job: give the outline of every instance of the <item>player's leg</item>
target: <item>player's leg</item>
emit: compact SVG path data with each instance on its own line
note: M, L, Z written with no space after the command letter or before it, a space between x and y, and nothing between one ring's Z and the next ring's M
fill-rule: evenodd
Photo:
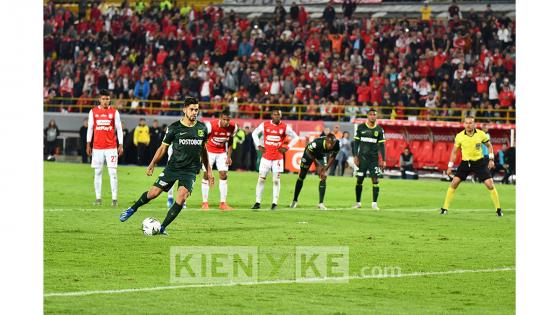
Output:
M283 164L283 160L274 160L272 166L272 170L273 178L272 176L273 186L273 196L272 201L271 210L275 210L277 208L280 192L281 184L280 179L280 175L283 171L284 166Z
M466 179L471 170L470 164L466 161L462 161L458 168L456 173L451 182L447 190L446 195L443 206L440 210L440 214L447 214L451 203L454 197L455 191L459 187L460 183Z
M91 167L94 169L94 187L96 199L95 201L95 205L101 205L102 187L102 179L104 159L104 155L102 150L94 149L93 148L92 153Z
M209 208L208 202L209 190L208 174L206 168L203 164L203 178L201 182L202 204L201 208L205 210ZM216 154L209 152L208 153L209 164L210 164L212 168L216 159Z
M319 201L318 208L322 210L327 210L323 202L324 202L324 198L326 191L326 179L320 179L319 186ZM319 173L319 175L324 167L324 165L319 164L317 165L316 163L317 169L317 170Z
M295 208L297 207L298 199L300 193L303 186L303 184L309 170L309 166L302 163L300 166L300 171L295 185L294 194L293 200L290 206L291 208Z
M105 151L105 159L107 164L110 181L112 197L112 206L117 206L118 204L117 200L118 192L117 165L118 167L118 154L117 149L109 149Z
M260 205L262 200L262 194L264 190L265 180L266 182L266 177L272 166L272 162L271 161L264 158L261 158L259 168L259 173L257 182L256 187L256 201L252 209L260 209Z
M486 162L482 165L476 165L476 171L478 178L484 182L484 184L489 191L497 216L503 216L503 213L500 204L498 192L496 187L495 187L491 173Z
M179 186L177 190L177 196L174 203L169 209L167 214L164 220L161 225L160 234L163 234L167 235L166 230L167 226L172 223L181 211L186 200L190 195L190 191L184 186Z
M379 183L380 185L379 179L377 174L376 174L372 176L373 192L373 197L372 208L375 210L380 210L377 204L377 201L379 197L380 191Z
M357 170L356 175L357 179L355 188L356 204L352 207L355 208L361 208L361 198L363 186L363 184L365 177L367 169L366 161L360 159L360 163Z
M181 211L185 203L187 198L190 196L196 180L196 173L178 173L176 178L178 179L178 183L177 196L174 204L170 208L164 220L161 225L160 234L165 234L167 236L166 229L175 219Z
M140 207L148 203L153 199L157 198L161 192L165 190L155 183L149 190L141 194L140 198L130 207L121 213L120 220L122 222L126 221L129 217L133 215ZM173 186L172 182L169 186Z
M209 210L208 200L209 190L209 186L208 175L206 170L203 166L204 170L203 177L201 181L202 204L201 208L205 210Z
M226 211L233 210L227 203L228 184L227 183L228 176L227 153L224 152L216 156L216 166L219 172L219 180L220 202L220 210Z
M174 200L173 191L173 187L170 187L172 188L168 190L167 207L168 208L170 208L172 205Z

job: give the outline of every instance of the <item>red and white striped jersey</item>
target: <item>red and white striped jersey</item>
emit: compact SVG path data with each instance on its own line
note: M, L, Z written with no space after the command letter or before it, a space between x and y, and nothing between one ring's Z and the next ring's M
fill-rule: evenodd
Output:
M291 127L283 122L281 122L277 125L273 124L272 121L267 121L262 123L253 131L252 135L254 143L258 151L258 146L265 146L265 152L262 157L268 160L279 160L283 159L283 154L277 150L282 146L282 145L287 135L292 138L288 146L290 148L298 142L298 136ZM263 134L262 140L258 138L261 133Z
M206 146L208 152L215 153L222 153L226 152L226 144L230 138L234 136L238 129L236 124L232 121L230 121L228 126L224 128L219 125L219 119L218 119L205 123L208 130L208 140Z
M87 142L91 142L93 136L93 149L112 149L117 148L117 139L119 144L123 144L123 132L119 114L117 110L111 107L105 109L100 106L97 106L90 110L88 119ZM116 138L115 135L115 130L116 132Z

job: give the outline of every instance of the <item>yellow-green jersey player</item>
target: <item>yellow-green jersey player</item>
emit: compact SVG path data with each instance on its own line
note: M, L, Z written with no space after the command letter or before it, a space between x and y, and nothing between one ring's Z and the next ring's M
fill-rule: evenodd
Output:
M191 195L196 176L201 168L201 159L208 171L209 184L213 187L214 181L205 145L208 137L208 131L205 124L197 120L199 106L197 98L186 97L183 109L184 117L169 126L161 145L156 152L146 171L147 176L152 176L155 166L168 150L168 146L173 145L173 152L165 168L153 185L150 190L143 193L136 203L122 213L120 219L122 223L136 212L138 208L146 204L164 191L171 189L176 181L178 182L177 196L174 203L170 208L166 217L161 226L160 234L166 234L166 228L179 214L186 199Z
M475 119L471 116L467 116L464 121L464 130L458 133L455 138L455 143L451 153L450 160L446 174L451 175L454 162L456 158L457 150L461 150L462 160L452 181L446 195L443 207L440 212L442 214L447 214L456 189L457 189L460 183L466 179L468 175L472 173L476 174L479 180L483 181L490 193L491 198L496 209L497 216L504 215L500 206L498 193L494 185L490 170L495 167L494 162L494 152L488 134L481 130L475 128ZM488 155L489 159L488 164L485 163L482 148L484 145L488 150Z
M385 144L384 130L376 123L377 113L375 109L369 109L367 116L367 120L365 123L358 125L354 139L353 151L354 157L354 162L357 167L357 183L355 188L356 198L356 203L352 208L361 208L361 202L362 184L368 172L372 179L373 187L373 196L372 209L379 210L377 203L380 191L379 184L379 178L382 174L382 172L386 165ZM382 162L381 167L379 164L379 155L381 155Z

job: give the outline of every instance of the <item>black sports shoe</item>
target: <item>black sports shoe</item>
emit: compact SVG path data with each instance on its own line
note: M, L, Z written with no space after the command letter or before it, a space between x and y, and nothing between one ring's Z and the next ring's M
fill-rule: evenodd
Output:
M503 215L502 209L500 208L498 208L496 212L497 216L502 217Z
M271 206L271 210L276 210L277 206L278 208L277 204L273 203Z
M448 210L446 209L441 208L440 214L443 215L447 215L448 214Z
M256 202L251 209L260 209L260 203Z

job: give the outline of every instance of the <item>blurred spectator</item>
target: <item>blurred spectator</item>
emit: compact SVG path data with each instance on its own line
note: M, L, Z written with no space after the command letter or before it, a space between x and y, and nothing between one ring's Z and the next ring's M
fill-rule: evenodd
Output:
M414 159L413 155L410 151L409 147L406 147L403 152L402 154L401 152L399 163L399 167L401 171L401 179L405 179L409 178L407 172L415 172L413 165L414 161Z
M83 124L80 129L79 131L80 141L80 152L82 159L82 163L88 163L88 156L86 150L87 138L87 134L88 120L87 118L83 120Z
M331 133L335 135L336 139L341 139L343 135L343 134L340 130L340 126L339 124L335 124L332 129Z
M516 161L515 146L513 145L510 147L506 149L504 153L504 168L506 171L505 178L504 176L503 183L505 184L509 184L512 176L515 176L516 172Z
M54 154L55 156L57 143L57 138L60 134L59 130L54 119L51 119L47 127L44 131L45 143L45 152L47 156L47 161L54 161L55 159Z
M425 0L423 7L420 9L421 13L421 18L422 22L426 23L425 26L430 24L426 24L429 23L431 21L431 17L432 9L428 2L426 1Z
M133 142L137 149L137 165L148 165L149 161L148 162L149 152L150 134L149 129L144 118L140 118L139 123L134 130Z
M462 19L462 17L460 9L458 5L457 4L457 0L453 0L451 5L449 6L448 11L448 17L450 20L456 18Z
M331 176L335 175L335 171L338 166L339 171L338 175L343 177L346 167L347 161L351 156L352 149L351 147L350 134L346 131L344 131L341 138L339 139L340 143L340 150L336 157L336 162L332 166L330 173Z
M149 161L155 154L155 153L160 146L162 142L164 134L165 134L162 129L159 125L159 121L155 118L152 122L152 126L149 129L149 133L150 137L148 153L149 157L148 156Z

